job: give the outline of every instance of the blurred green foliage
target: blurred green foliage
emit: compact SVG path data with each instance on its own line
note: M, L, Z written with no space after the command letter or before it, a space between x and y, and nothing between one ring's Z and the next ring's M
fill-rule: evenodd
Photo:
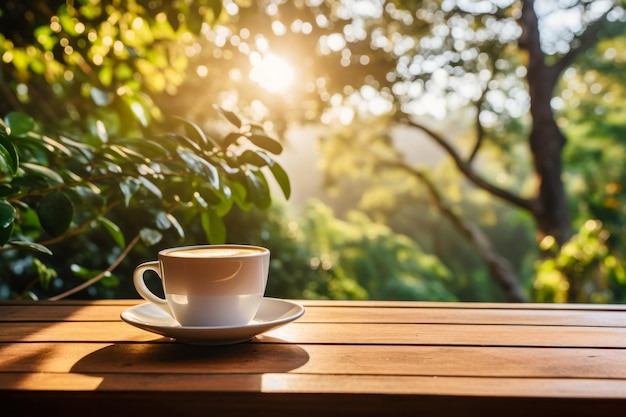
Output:
M353 211L344 219L337 218L330 208L321 202L313 200L305 205L298 216L289 215L281 205L276 205L267 213L255 209L245 214L235 210L226 218L229 240L254 243L269 247L272 253L272 265L267 294L275 296L300 298L425 300L452 301L456 300L449 287L454 287L453 278L449 270L435 257L423 251L418 244L406 236L395 233L389 228L373 221L358 211Z
M439 130L465 155L481 147L481 156L473 164L478 174L505 189L529 196L533 191L532 156L524 142L529 132L524 55L515 47L518 31L516 2L393 1L379 7L350 7L335 1L269 3L240 1L5 0L0 7L0 229L0 298L19 297L45 298L97 281L76 296L100 298L135 296L128 276L137 263L154 258L158 249L175 245L223 241L261 244L272 249L272 274L267 293L271 295L298 298L352 298L497 301L504 299L483 261L434 205L423 184L390 164L412 154L430 173L453 212L480 228L501 254L512 262L522 284L537 301L626 302L623 262L626 257L624 226L625 183L624 25L617 19L606 25L605 38L565 72L552 105L568 141L563 157L565 181L576 235L559 249L548 237L537 246L531 217L468 184L450 160L424 150L425 137L413 134L411 146L400 146L389 130L398 117L412 112ZM326 190L337 197L307 204L296 216L272 200L272 181L288 197L293 185L276 158L285 144L273 132L285 133L293 122L320 121L334 127L320 140ZM295 86L272 96L248 76L256 61L277 51L299 69ZM550 59L558 59L577 35L571 26L545 32L544 47ZM598 13L585 1L571 3L591 21ZM547 7L546 16L559 11Z
M208 108L202 123L212 125L210 130L187 118L161 114L150 98L150 93L181 83L186 64L173 52L199 32L199 9L207 22L213 22L221 9L221 2L199 2L193 9L183 2L172 5L148 4L145 8L138 2L57 2L49 3L41 1L26 2L5 2L0 10L1 28L2 84L7 103L23 111L9 111L0 122L0 269L0 297L36 298L64 291L73 291L97 282L104 290L117 287L121 279L112 272L136 246L153 247L163 241L183 240L193 219L201 225L201 241L221 243L227 235L222 218L235 206L247 210L253 207L266 209L271 205L270 176L287 198L291 192L287 173L275 160L283 145L256 122L249 122L223 107Z
M611 252L607 242L610 235L607 230L602 228L602 222L589 220L585 223L574 237L564 245L558 246L551 237L546 237L541 244L542 249L551 252L552 256L540 262L537 267L537 274L534 284L534 299L539 302L565 302L573 298L576 302L599 303L607 303L623 299L626 286L626 270L623 263ZM572 288L570 283L575 283L576 287Z

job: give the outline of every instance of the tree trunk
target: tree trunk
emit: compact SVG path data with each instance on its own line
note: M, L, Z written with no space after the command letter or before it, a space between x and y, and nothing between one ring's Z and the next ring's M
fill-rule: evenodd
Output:
M565 144L565 138L556 123L551 106L552 95L559 76L559 70L555 67L546 64L540 45L540 39L537 16L534 9L534 0L523 0L521 22L523 34L519 42L521 48L528 52L527 78L530 97L530 110L532 118L532 126L529 140L538 184L538 193L531 207L531 211L536 221L540 238L546 235L553 236L559 244L565 243L571 236L571 226L566 194L561 176L562 172L562 151Z

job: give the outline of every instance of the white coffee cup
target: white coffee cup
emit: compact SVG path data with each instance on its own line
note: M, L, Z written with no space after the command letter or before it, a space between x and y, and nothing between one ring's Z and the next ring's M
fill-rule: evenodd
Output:
M240 326L249 323L257 312L265 291L269 269L270 251L266 248L248 245L199 245L173 248L162 250L158 253L158 261L145 262L136 267L133 276L135 288L141 296L171 314L183 326ZM155 295L146 285L143 274L149 270L156 272L162 281L165 299Z

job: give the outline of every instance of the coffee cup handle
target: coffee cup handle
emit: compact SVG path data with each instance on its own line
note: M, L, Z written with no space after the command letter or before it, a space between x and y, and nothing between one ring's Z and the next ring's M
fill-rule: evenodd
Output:
M162 279L158 261L151 261L140 264L136 267L133 273L133 277L134 285L138 293L145 299L151 302L168 313L171 314L169 307L166 300L155 295L146 285L144 279L144 273L149 270L153 271Z

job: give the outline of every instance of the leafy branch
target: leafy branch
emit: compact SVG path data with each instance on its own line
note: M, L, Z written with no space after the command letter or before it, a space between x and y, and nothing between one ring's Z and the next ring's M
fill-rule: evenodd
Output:
M138 233L129 243L116 259L103 271L94 277L85 282L62 293L49 298L50 301L57 301L66 298L95 284L107 276L123 261L132 250L141 240L141 234Z
M225 229L222 218L236 205L246 210L254 206L264 209L271 203L268 175L272 176L288 198L291 191L287 174L271 155L282 152L282 145L256 125L244 121L232 112L220 109L220 113L237 129L217 140L192 121L180 119L183 130L140 138L111 138L100 147L89 147L66 140L62 143L35 131L36 125L29 116L13 112L4 122L0 145L0 183L0 252L23 249L54 256L49 247L92 232L94 221L98 221L113 238L117 246L124 248L122 256L93 278L56 298L69 296L105 278L137 244L139 238L150 247L163 239L160 230L172 229L183 239L188 218L200 218L208 242L219 243L225 239ZM124 212L133 210L142 214L138 224L124 220ZM139 225L144 225L129 245L125 246L124 231L131 232ZM40 280L50 280L46 267L40 267ZM28 137L28 147L23 146L23 137ZM106 213L114 213L112 218L103 218ZM30 283L26 292L34 286Z

